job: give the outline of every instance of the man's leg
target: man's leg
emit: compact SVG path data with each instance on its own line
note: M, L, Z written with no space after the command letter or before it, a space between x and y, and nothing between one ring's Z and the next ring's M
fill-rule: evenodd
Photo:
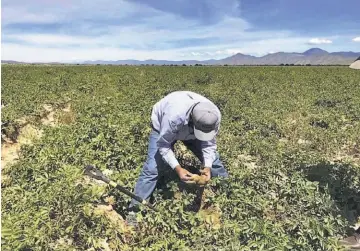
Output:
M165 164L159 155L158 148L156 142L159 136L157 132L153 130L150 134L149 138L148 153L147 158L144 164L135 186L134 193L135 194L143 199L148 200L155 188L157 183L159 174L159 170L163 169ZM132 199L129 207L130 211L137 211L138 209L137 207L140 203L133 199Z
M211 176L214 177L228 177L228 173L223 164L221 160L220 161L220 156L218 152L216 152L216 158L212 165L211 170ZM183 142L187 148L191 150L200 161L203 162L203 155L201 149L201 141L194 139L196 140L191 140L183 141Z

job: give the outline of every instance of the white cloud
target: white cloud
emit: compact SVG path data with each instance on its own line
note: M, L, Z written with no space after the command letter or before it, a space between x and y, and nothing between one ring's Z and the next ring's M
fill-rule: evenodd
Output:
M7 38L13 40L29 43L39 45L59 45L63 46L75 44L86 44L88 45L94 43L99 38L92 38L77 36L79 37L73 36L65 35L33 34L10 34L12 35L7 35Z
M308 46L303 42L308 40L310 38L296 37L289 37L285 36L281 38L270 38L260 39L253 41L237 42L227 43L209 46L206 47L206 51L214 53L219 58L232 55L238 53L240 53L257 56L261 56L266 54L270 51L277 51L290 52L297 51L302 52L308 49ZM198 51L202 52L203 48L199 47ZM293 49L296 48L296 50Z
M110 38L94 38L84 42L82 46L72 47L66 47L56 46L56 40L61 41L64 46L73 42L82 42L86 38L80 37L50 37L42 36L43 42L39 41L40 37L38 38L25 35L28 41L38 40L40 45L36 46L24 44L2 43L2 59L7 60L15 60L27 62L44 62L53 61L64 62L94 60L107 60L136 59L141 60L150 59L180 60L178 59L195 59L200 60L212 58L218 59L230 56L239 53L251 55L260 56L267 54L270 50L291 52L295 46L298 51L304 51L308 48L303 42L305 38L266 39L255 41L223 43L206 46L200 45L174 49L170 48L166 49L149 50L148 48L130 49L132 48L122 48L119 46L112 46L111 42L106 43L105 39ZM47 46L43 46L46 41ZM105 43L102 47L100 43Z
M67 62L91 60L97 60L101 59L108 60L131 59L165 59L178 58L181 54L170 50L158 51L154 52L154 51L141 50L125 49L111 47L97 48L92 48L90 49L86 47L74 48L40 48L23 45L7 44L2 44L2 59L10 59L27 62L49 62L53 61L62 62Z
M217 24L205 26L200 24L196 20L183 18L177 15L156 10L146 6L125 1L103 0L94 0L82 6L78 1L64 1L62 8L46 5L42 11L24 1L24 5L20 5L22 1L16 0L14 5L5 5L7 15L3 15L3 43L9 43L9 39L15 44L20 41L43 47L54 46L61 47L75 44L83 46L95 47L104 46L124 48L145 49L151 50L168 49L181 45L182 41L190 40L191 41L204 40L203 45L207 45L206 40L213 41L218 40L222 43L236 37L240 39L250 39L244 30L251 26L241 18L227 17ZM30 34L31 30L20 30L7 29L5 25L22 23L31 24L51 24L58 23L62 26L56 31L48 30ZM58 1L54 1L59 5Z
M122 0L98 0L88 1L85 5L83 0L68 0L36 1L12 0L4 4L2 20L3 25L2 34L2 59L15 60L28 62L35 61L41 62L50 61L95 60L143 59L166 59L170 60L185 59L196 59L223 58L239 53L254 55L258 56L277 51L305 51L307 47L305 42L329 43L329 39L298 37L290 31L247 31L253 26L244 19L227 16L217 23L204 25L193 19L187 19L174 14L161 11L139 4ZM26 23L28 28L32 24L60 24L60 28L53 30L39 30L35 33L29 29L19 30L7 28L8 24Z
M331 44L332 42L331 40L327 39L315 38L313 38L309 40L308 43L309 44L315 45L324 44Z
M44 23L63 22L70 23L75 20L80 21L84 21L100 19L103 20L107 18L121 18L140 13L147 13L151 12L156 13L156 10L150 9L143 5L130 3L124 0L94 0L90 1L76 0L50 1L42 0L31 1L23 0L11 0L7 1L2 1L2 24L17 23Z
M133 58L138 59L157 58L173 60L180 57L192 59L206 59L210 57L220 58L238 53L243 51L239 44L246 45L256 39L266 39L274 36L281 37L288 37L287 32L258 32L248 33L244 30L251 26L242 19L228 17L216 24L207 26L200 26L193 20L180 19L174 15L167 13L160 12L155 16L148 16L143 23L127 26L113 25L100 27L96 32L103 35L91 36L86 34L72 35L63 31L44 34L20 33L11 30L3 31L3 59L9 59L29 62L34 61L48 61L91 60L99 59L110 60ZM178 48L172 44L173 40L179 43L186 40L195 41L194 45L179 46ZM79 30L94 30L84 24ZM217 41L212 43L206 43L207 39ZM196 43L197 39L201 41ZM205 39L203 43L201 39Z
M227 56L234 55L238 53L242 53L242 50L236 49L226 49L222 50L210 51L194 52L191 52L186 54L186 53L181 54L181 56L209 56L213 57L220 56L222 57Z
M360 42L360 37L356 37L351 40L355 42Z
M58 17L59 16L48 13L42 13L30 12L23 8L23 7L16 8L10 7L6 7L5 5L2 10L2 24L4 25L14 23L41 23L51 23L57 21L58 21Z
M195 52L193 52L189 53L193 56L198 56L203 55L203 53Z
M231 49L227 49L223 51L224 53L222 54L234 55L238 53L242 53L242 50L241 49L237 49L233 48Z

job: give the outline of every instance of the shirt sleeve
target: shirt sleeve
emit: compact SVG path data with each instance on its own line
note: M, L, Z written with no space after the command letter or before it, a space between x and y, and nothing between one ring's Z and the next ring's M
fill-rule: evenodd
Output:
M171 148L172 143L176 140L176 135L178 132L182 123L181 119L179 118L171 118L165 115L162 119L161 123L160 136L157 142L157 145L159 149L160 155L161 155L163 160L173 169L179 164L178 160L177 160L173 151Z
M217 151L216 139L214 139L210 141L205 141L201 142L202 150L204 161L203 165L205 166L203 167L212 167L212 165L216 158L216 149Z
M203 163L204 167L212 167L212 165L216 158L216 152L217 148L216 137L218 135L220 128L220 124L217 129L216 135L214 139L209 141L202 141L201 144L204 162Z

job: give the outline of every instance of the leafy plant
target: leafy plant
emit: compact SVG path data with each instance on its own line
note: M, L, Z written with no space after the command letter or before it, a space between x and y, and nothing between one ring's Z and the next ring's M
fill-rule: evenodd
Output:
M22 145L19 161L2 170L2 216L2 250L99 250L108 247L114 250L341 250L337 240L345 235L360 213L359 148L360 136L360 89L358 84L359 74L344 67L200 67L120 66L40 66L4 65L2 77L3 89L2 97L6 104L2 109L3 133L16 139L19 130L18 119L24 119L43 130L43 136L32 145ZM132 191L146 157L152 105L170 91L191 90L207 96L218 105L222 113L221 131L217 140L220 156L230 174L229 180L213 178L203 191L184 185L170 168L159 182L152 198L160 212L145 211L139 216L140 227L132 231L122 225L130 198L107 186L87 179L82 173L83 167L90 163L107 172L109 177ZM70 102L71 113L59 115L60 124L51 128L38 122L46 103L57 109L62 109ZM199 165L198 160L176 144L176 155L188 170ZM110 211L104 211L111 204Z

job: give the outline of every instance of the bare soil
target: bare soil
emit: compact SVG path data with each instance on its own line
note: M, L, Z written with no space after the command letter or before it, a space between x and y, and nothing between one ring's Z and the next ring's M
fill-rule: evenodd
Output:
M21 146L21 145L28 144L32 144L33 141L39 139L42 135L42 131L38 129L34 126L30 124L26 125L20 129L16 142L8 141L3 144L2 143L1 152L1 162L2 160L1 167L2 169L14 163L18 159Z
M43 131L28 122L25 117L17 120L21 127L18 132L18 135L15 141L7 138L3 135L4 142L1 147L1 169L2 169L16 162L19 157L19 153L22 145L27 144L31 144L42 136ZM44 115L41 119L42 124L46 126L51 126L53 127L59 124L56 116L57 111L55 111L51 105L45 104L43 107L45 111ZM59 112L64 117L59 117L68 122L74 122L74 115L71 109L70 102ZM70 114L67 118L65 114Z

